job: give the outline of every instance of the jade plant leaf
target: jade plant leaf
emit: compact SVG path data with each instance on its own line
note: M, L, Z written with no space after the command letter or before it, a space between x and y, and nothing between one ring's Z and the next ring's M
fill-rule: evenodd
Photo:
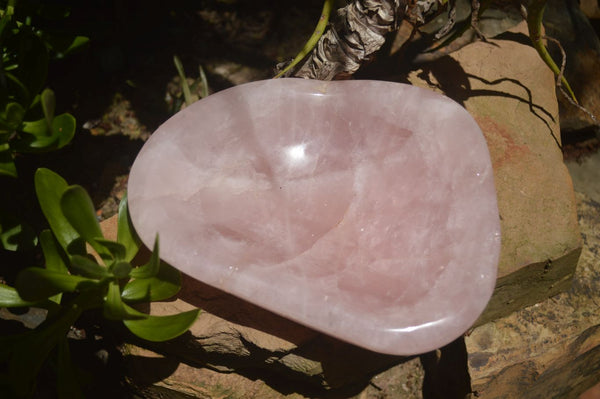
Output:
M160 342L172 339L186 332L196 320L201 309L192 310L173 315L163 316L153 316L147 315L146 318L135 320L124 320L123 322L128 329L137 336L143 339L154 342ZM123 305L134 312L139 313L126 305Z
M127 196L125 193L119 205L118 220L118 226L117 241L125 247L126 251L123 259L130 262L138 252L141 244L141 242L132 225L127 204Z
M67 220L80 236L94 248L103 259L107 258L110 259L111 255L105 246L99 244L95 239L103 237L99 222L96 217L95 210L91 199L84 188L78 185L68 186L61 196L60 205L62 212Z
M124 286L122 293L122 298L128 302L157 301L164 300L174 296L179 292L181 285L181 274L178 270L163 262L162 262L157 276L148 278L139 278L131 281Z
M120 243L109 240L102 238L96 238L95 240L97 244L103 247L111 255L113 259L117 260L121 260L125 259L126 253L126 248Z
M111 273L113 274L115 278L120 279L128 278L130 273L132 269L132 267L130 263L125 261L118 261L113 263L112 267L110 269Z
M15 288L0 283L0 308L17 308L30 307L34 306L39 308L43 308L49 310L49 315L52 312L56 312L61 307L55 303L49 300L33 301L28 301L23 299ZM1 347L0 352L1 353Z
M76 36L53 33L44 32L42 37L45 42L51 49L55 53L55 57L60 59L82 48L89 43L89 38L84 36Z
M68 269L66 264L61 254L59 249L59 245L51 231L46 229L41 232L39 238L42 249L44 256L46 269L66 274L68 274Z
M21 298L15 288L2 284L0 284L0 308L21 307L26 307L31 306L36 302L27 301Z
M6 132L10 133L18 128L23 120L25 114L25 110L20 104L15 102L12 102L7 104L3 112L0 112L0 129Z
M22 131L34 137L29 139L26 145L32 147L42 147L51 143L53 139L50 135L50 126L45 118L32 121L24 121L22 125ZM19 146L23 147L24 139L19 145Z
M86 299L81 297L76 299L63 310L57 317L51 320L46 320L38 329L27 332L19 336L8 336L7 343L0 337L0 345L10 344L9 351L13 352L9 366L9 373L11 380L11 385L17 392L18 397L27 397L31 395L31 391L34 386L34 382L42 365L52 350L66 335L69 329L80 316L84 308L82 304Z
M33 229L27 224L16 217L14 213L4 209L0 209L0 247L10 251L22 251L33 250L37 243L37 238Z
M111 281L108 287L108 292L104 304L103 313L105 318L112 320L124 320L145 318L148 317L145 313L138 312L124 304L121 298L119 285L115 282Z
M11 149L8 143L0 144L0 175L4 175L12 177L18 177L17 171L14 162Z
M63 249L69 254L78 254L83 255L86 253L84 241L79 234L73 227L62 212L60 203L63 193L67 190L68 186L65 180L57 174L48 169L40 168L35 172L35 189L42 211L48 222L53 233Z
M64 50L61 53L63 56L69 54L78 50L82 48L89 43L89 38L85 36L78 36L74 37L70 45Z
M147 264L137 268L133 269L131 273L131 277L136 278L149 278L153 277L157 275L160 267L159 250L159 241L158 234L155 238L154 246L151 257Z
M68 269L64 260L62 251L59 249L59 245L51 231L46 229L41 232L39 238L44 256L46 269L61 273L68 274ZM48 299L60 305L62 298L62 293L58 293Z
M51 128L54 117L56 103L55 96L53 91L49 89L45 89L40 95L41 103L42 108L45 119L49 128Z
M74 117L68 113L64 113L50 119L48 112L55 112L47 108L51 105L44 106L44 102L42 99L42 108L46 107L44 110L45 117L37 120L23 121L21 125L21 132L18 138L12 141L12 145L16 151L32 153L46 152L62 148L70 142L74 136L76 129L76 121Z
M52 133L53 137L56 137L56 149L60 149L69 143L73 139L76 128L76 120L72 115L67 113L63 113L55 117L52 121Z
M71 258L71 269L78 274L82 276L98 280L111 276L108 270L93 260L85 256L77 255L73 255Z
M31 301L37 301L46 299L62 292L71 292L99 285L95 280L80 276L65 274L61 272L35 267L31 267L25 269L18 274L15 285L19 294L23 299Z

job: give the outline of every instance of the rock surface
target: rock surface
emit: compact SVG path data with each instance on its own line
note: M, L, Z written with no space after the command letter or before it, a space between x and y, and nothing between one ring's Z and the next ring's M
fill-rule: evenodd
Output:
M510 31L491 40L491 44L476 42L413 73L410 77L412 83L440 90L463 104L476 119L486 137L491 154L501 219L502 243L496 290L479 324L507 315L518 309L539 302L569 288L581 246L571 179L562 160L557 102L554 90L553 75L530 46L523 44L521 39L526 40L526 25L522 23Z
M478 393L478 398L504 398L509 397L532 398L547 398L552 397L573 398L598 382L600 365L600 315L597 310L600 296L600 204L583 194L578 194L579 219L584 239L584 248L571 289L543 302L519 311L509 316L476 328L465 340L468 357L468 367L473 391Z
M128 193L132 223L148 247L160 233L161 258L191 276L305 325L373 351L397 355L411 355L429 351L449 343L469 328L481 313L494 288L500 243L498 211L491 164L485 140L473 118L452 100L428 90L392 82L370 81L321 82L297 79L279 79L251 83L220 92L194 104L164 123L145 144L131 170ZM434 115L422 110L435 109Z

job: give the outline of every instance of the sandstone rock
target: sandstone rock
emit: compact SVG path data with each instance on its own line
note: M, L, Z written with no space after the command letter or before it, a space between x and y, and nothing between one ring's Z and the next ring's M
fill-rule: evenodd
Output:
M304 395L297 393L282 394L262 380L255 378L251 375L246 376L239 374L218 372L207 368L200 368L179 362L173 357L165 357L153 352L136 347L129 347L129 353L124 354L124 359L128 382L136 393L146 399L185 399L194 398L211 399L216 398L245 399L273 399L277 398L304 399Z
M581 159L575 161L565 162L573 179L573 184L576 191L584 193L597 202L600 202L600 185L596 184L600 181L600 152L595 152L597 153L581 157Z
M193 364L200 364L215 370L226 372L250 370L261 370L309 386L323 388L335 388L366 385L370 377L393 365L411 360L402 357L379 354L345 343L314 331L192 279L185 278L183 291L175 302L153 304L151 312L155 314L170 314L196 306L204 310L188 335L168 343L152 345L152 349L162 353L168 353Z
M328 394L313 387L288 381L279 376L274 376L254 371L241 371L237 373L224 373L205 368L200 368L177 362L173 357L164 357L154 352L136 347L129 347L130 351L124 357L128 383L140 395L147 399L184 399L193 398L270 399L280 398L295 399L315 398L378 399L390 397L408 399L419 399L423 397L421 390L423 382L423 373L418 357L375 376L367 387L361 390L361 385L348 387L345 389Z
M526 41L526 25L522 23L510 31L487 43L476 42L411 74L410 82L440 90L466 107L478 122L487 139L491 154L501 219L502 245L496 290L478 324L509 314L513 311L538 302L567 289L576 265L581 245L577 223L571 179L561 158L559 125L553 74L543 63L533 48L514 39L522 38Z
M581 9L588 18L593 19L600 19L600 3L596 0L581 0L580 5Z
M600 380L598 373L600 366L600 316L598 309L600 294L600 204L582 194L578 194L579 219L584 239L584 247L571 290L517 312L509 316L478 327L465 339L472 389L482 399L514 397L525 398L547 398L551 397L574 398Z

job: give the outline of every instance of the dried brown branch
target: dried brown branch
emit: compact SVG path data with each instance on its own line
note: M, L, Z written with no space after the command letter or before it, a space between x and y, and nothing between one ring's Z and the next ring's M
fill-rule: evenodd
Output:
M330 25L322 36L314 49L300 65L290 76L302 77L311 79L328 80L344 78L356 72L362 63L368 60L385 43L385 35L389 32L397 29L402 19L407 19L415 24L422 24L426 18L437 5L437 0L354 0L344 8L338 10L336 20Z

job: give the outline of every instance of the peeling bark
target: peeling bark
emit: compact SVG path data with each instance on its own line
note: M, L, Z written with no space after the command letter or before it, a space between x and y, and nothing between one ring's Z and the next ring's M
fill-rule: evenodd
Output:
M355 73L363 62L367 61L384 43L386 34L397 29L404 18L415 25L422 24L438 7L438 0L353 0L349 5L337 11L337 18L324 33L313 50L308 55L298 68L291 72L289 76L323 80L343 79Z

